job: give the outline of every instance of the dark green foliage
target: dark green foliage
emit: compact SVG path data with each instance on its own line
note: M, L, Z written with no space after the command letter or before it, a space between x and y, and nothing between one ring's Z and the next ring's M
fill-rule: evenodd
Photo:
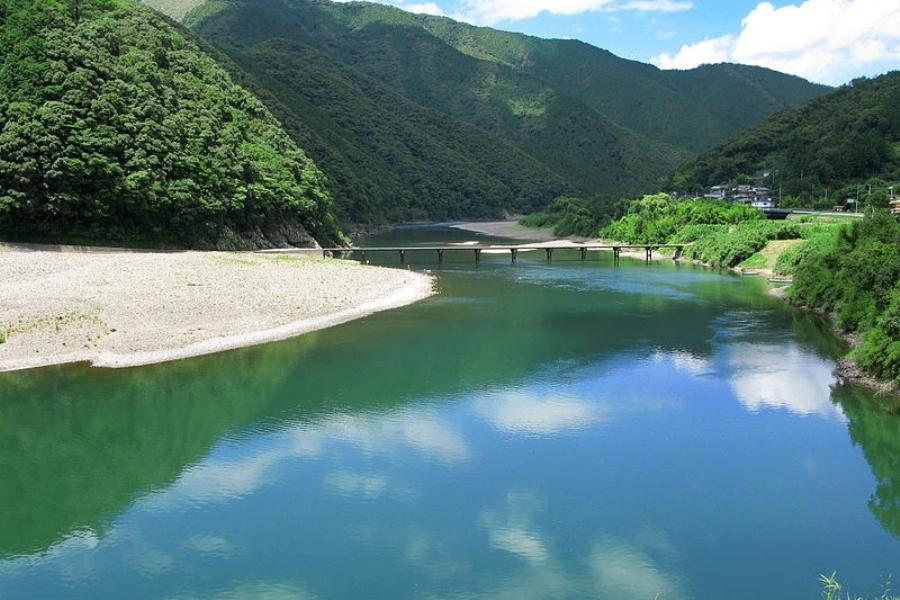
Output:
M529 215L519 222L528 227L551 227L556 236L563 237L571 236L590 237L598 236L601 229L613 220L623 216L628 206L628 201L624 199L612 199L600 197L588 200L571 197L560 197L553 201L546 209Z
M763 171L773 172L773 180L788 198L787 205L807 205L821 199L820 208L829 208L856 194L857 183L866 191L870 178L881 178L870 182L884 188L886 181L898 181L900 175L900 72L893 72L871 80L859 80L830 94L777 114L725 144L709 151L680 169L672 177L668 185L678 190L695 191ZM861 202L874 205L887 202L882 189L878 197L862 197Z
M722 139L777 109L820 92L822 87L761 69L761 76L734 76L736 68L712 67L702 79L734 90L750 104L731 111L723 100L719 116L706 103L703 85L676 89L680 75L626 60L579 42L538 39L410 13L376 3L338 3L310 0L144 0L178 18L228 54L252 78L251 86L327 173L346 218L358 222L484 217L538 209L560 194L576 194L582 197L632 195L658 189L661 178L696 151Z
M795 279L791 294L792 299L796 302L834 314L837 325L847 332L859 332L862 340L855 353L860 366L877 377L892 380L900 379L900 266L900 223L885 211L873 211L862 221L842 229L830 244L822 244L802 259L794 269Z
M806 226L800 228L801 238L806 241L784 251L779 255L774 268L774 273L778 275L793 275L798 265L804 261L808 256L828 250L836 244L836 238L845 224L839 223L819 224L810 227Z
M871 468L877 486L868 503L869 509L886 530L900 537L900 417L900 402L891 398L876 398L857 387L836 387L834 396L847 418L850 437L861 450Z
M684 255L688 258L697 260L716 267L727 268L736 266L764 248L770 240L796 239L800 237L799 227L793 223L753 220L726 227L716 230L712 230L697 238L695 242L686 248Z
M68 2L32 2L25 0L0 0L0 10L5 16L0 43L0 228L6 235L39 239L172 244L195 246L254 246L276 241L309 241L309 234L326 243L342 239L330 210L331 200L323 188L324 176L290 139L260 102L236 84L182 31L151 10L125 0L82 0L76 8Z
M604 236L610 239L633 244L654 243L665 243L675 238L682 229L691 225L733 225L744 221L765 219L761 212L746 205L717 201L698 200L674 201L665 193L643 197L630 205L627 215L609 225L604 231Z
M737 265L763 248L770 239L795 239L801 236L799 227L793 223L767 221L760 211L749 206L719 201L695 200L673 201L668 195L659 194L645 197L632 203L627 215L606 227L603 232L606 238L632 244L690 244L685 250L685 257L698 260L710 265L725 268Z
M275 39L246 52L233 52L234 57L279 102L273 108L290 134L304 146L329 173L344 217L356 223L400 222L501 216L505 210L528 211L540 206L569 187L547 167L510 144L471 125L417 105L378 81L336 61L307 45Z
M504 211L531 211L563 193L637 193L651 188L688 154L659 143L654 143L614 123L571 96L564 95L543 82L501 65L471 58L417 26L395 22L394 16L408 13L377 5L346 5L298 0L273 0L222 2L215 0L190 13L186 22L213 44L221 48L255 80L255 87L270 91L289 115L269 104L291 131L290 121L302 123L305 130L294 135L332 177L333 190L351 221L362 222L501 216Z
M482 72L492 74L490 94L509 100L516 106L536 106L527 86L537 80L556 92L576 100L618 124L647 138L691 151L704 149L750 126L775 111L824 93L828 88L763 68L729 64L709 65L690 71L662 71L650 65L622 59L609 52L575 40L550 40L461 23L447 18L407 13L377 4L334 5L326 2L316 2L339 22L356 30L376 30L378 25L388 25L393 32L403 28L423 31L456 50L478 61ZM421 81L418 76L404 85L415 85ZM515 78L516 73L528 76ZM469 83L470 78L457 83Z

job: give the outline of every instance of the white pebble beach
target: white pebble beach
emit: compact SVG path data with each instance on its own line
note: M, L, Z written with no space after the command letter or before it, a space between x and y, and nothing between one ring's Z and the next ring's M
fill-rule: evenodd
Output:
M58 251L0 245L0 372L84 361L99 367L130 367L193 357L292 337L419 301L433 294L433 281L429 276L404 270L364 266L354 262L290 254L208 252Z

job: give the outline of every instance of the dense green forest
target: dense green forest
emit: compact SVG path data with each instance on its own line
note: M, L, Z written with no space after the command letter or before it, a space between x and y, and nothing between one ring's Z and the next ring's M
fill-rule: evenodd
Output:
M770 184L788 199L788 203L829 207L859 193L861 202L886 205L886 186L900 180L900 72L892 72L874 79L861 79L832 93L775 115L726 143L707 152L678 170L670 179L669 186L677 191L698 192L709 186L749 177L763 171L771 172ZM869 183L876 189L869 198Z
M192 40L192 34L150 9L129 0L0 0L0 228L7 237L219 247L253 247L283 243L336 242L342 240L322 172L294 143L262 103L232 81L225 71Z
M523 226L536 228L547 227L552 229L555 235L561 237L576 236L588 238L597 236L600 230L612 221L623 217L631 201L625 198L610 198L601 196L589 199L563 196L554 200L545 209L530 214L520 221Z
M245 83L273 110L294 138L325 169L344 218L357 223L499 216L541 208L557 195L606 196L633 195L657 189L661 180L698 150L706 148L779 109L822 93L827 88L760 68L718 65L693 72L664 72L578 42L539 39L411 13L375 3L337 3L315 0L144 0L149 4L181 20L229 57L247 76Z

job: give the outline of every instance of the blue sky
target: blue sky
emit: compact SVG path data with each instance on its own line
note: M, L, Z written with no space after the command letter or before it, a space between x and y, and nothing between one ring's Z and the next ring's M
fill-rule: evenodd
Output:
M765 66L824 83L839 84L861 75L871 76L900 68L900 0L804 0L761 2L754 0L380 0L412 11L446 15L473 23L546 37L576 38L609 50L620 56L656 64L663 68L689 68L708 62L730 61Z

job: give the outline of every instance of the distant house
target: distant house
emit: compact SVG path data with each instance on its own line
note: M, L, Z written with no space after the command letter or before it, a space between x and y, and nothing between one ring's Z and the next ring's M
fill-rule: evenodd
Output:
M727 190L726 186L714 186L709 189L709 192L703 197L710 199L717 199L721 200L727 197Z
M772 198L770 189L766 187L756 187L749 185L739 185L732 188L725 186L715 186L710 188L705 198L722 200L726 199L731 201L749 204L758 208L773 208L777 206L777 202Z

